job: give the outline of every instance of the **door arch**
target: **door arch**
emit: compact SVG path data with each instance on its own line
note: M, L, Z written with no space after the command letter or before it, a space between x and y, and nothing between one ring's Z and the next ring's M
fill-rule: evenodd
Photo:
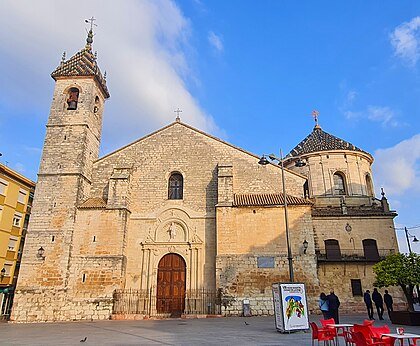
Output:
M178 254L171 253L162 257L158 264L157 287L157 300L156 304L158 313L169 313L173 317L178 317L183 313L185 305L186 270L186 265L184 259Z

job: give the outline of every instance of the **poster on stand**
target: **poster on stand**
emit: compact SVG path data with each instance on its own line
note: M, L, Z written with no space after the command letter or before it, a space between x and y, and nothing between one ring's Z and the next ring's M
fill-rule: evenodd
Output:
M275 315L275 321L276 329L281 332L288 332L301 330L305 330L309 328L309 320L305 286L303 283L276 283L272 285L274 311Z

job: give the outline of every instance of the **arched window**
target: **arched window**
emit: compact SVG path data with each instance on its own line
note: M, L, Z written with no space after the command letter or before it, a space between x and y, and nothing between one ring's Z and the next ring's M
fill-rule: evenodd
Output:
M329 239L324 241L325 245L326 254L326 258L330 260L341 260L341 252L338 240L333 239Z
M334 195L346 195L346 190L344 174L340 172L336 172L333 176L334 186Z
M309 187L308 180L306 180L303 186L304 194L304 198L309 198Z
M79 95L79 89L73 87L72 89L71 87L68 93L68 97L67 102L68 106L67 110L76 110L77 108L78 99Z
M379 260L379 254L377 246L376 240L372 239L364 239L362 242L363 245L364 255L367 261L368 260Z
M373 192L373 186L371 178L369 174L366 174L366 182L367 194L368 196L372 196L374 195Z
M179 173L172 173L169 179L168 188L168 199L183 199L183 176Z
M97 113L99 111L100 101L99 97L97 96L96 95L95 100L94 113Z

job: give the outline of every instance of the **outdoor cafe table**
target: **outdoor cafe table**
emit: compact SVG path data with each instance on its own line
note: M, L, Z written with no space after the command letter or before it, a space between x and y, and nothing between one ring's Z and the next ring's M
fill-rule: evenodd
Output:
M398 339L400 341L400 345L402 345L404 344L404 340L407 339L407 340L412 339L419 338L420 340L420 335L408 333L400 334L392 333L388 333L390 334L383 334L382 333L381 338L385 336L388 337L393 338L394 340ZM409 342L408 340L408 344L410 344Z
M349 328L354 326L354 324L348 324L345 323L341 324L327 324L328 327L334 327L336 330L337 331L335 339L336 343L336 345L339 345L338 336L338 330L341 329L348 331Z

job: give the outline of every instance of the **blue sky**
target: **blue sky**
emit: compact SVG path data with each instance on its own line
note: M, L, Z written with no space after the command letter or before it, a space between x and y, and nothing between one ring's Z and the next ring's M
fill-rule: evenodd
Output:
M86 36L84 19L95 15L98 24L94 44L101 70L106 70L111 97L106 106L101 154L107 153L173 121L175 117L174 109L181 108L183 121L257 154L290 150L313 130L311 111L316 108L320 113L320 123L323 129L358 146L374 155L375 186L377 191L383 186L392 207L398 211L396 227L420 225L420 21L420 1L360 1L344 2L322 1L210 1L196 0L174 1L128 1L121 2L76 0L71 2L46 0L40 2L4 0L0 5L0 141L1 161L35 180L39 162L54 83L49 75L59 63L63 50L69 57L83 47ZM409 230L420 238L419 227ZM420 245L414 244L413 250L420 252ZM400 249L405 250L406 246L403 238Z

